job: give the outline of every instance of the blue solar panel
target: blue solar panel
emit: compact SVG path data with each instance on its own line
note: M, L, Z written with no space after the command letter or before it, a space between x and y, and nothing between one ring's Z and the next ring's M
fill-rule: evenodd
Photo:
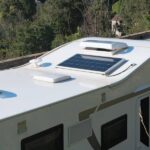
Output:
M85 55L77 54L72 57L66 60L58 65L59 66L70 68L81 69L88 70L92 71L105 72L118 63L122 60L121 58L117 58L105 57L95 56Z

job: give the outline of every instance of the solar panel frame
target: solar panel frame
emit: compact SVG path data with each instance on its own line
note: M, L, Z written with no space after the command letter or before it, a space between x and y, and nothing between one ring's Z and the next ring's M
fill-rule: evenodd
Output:
M80 71L96 73L105 74L109 74L111 73L125 63L126 61L125 59L119 58L110 57L96 56L81 54L77 54L73 56L64 61L57 65L58 68L68 69L72 70L76 70Z

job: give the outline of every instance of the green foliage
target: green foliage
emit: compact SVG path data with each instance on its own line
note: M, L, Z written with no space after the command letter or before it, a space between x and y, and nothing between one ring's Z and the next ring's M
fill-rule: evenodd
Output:
M70 41L75 40L83 36L106 36L104 37L112 36L111 29L111 15L115 12L121 16L123 20L123 33L128 34L145 30L150 30L150 0L120 0L115 3L112 8L112 13L110 6L106 0L39 0L42 4L36 4L35 0L0 0L0 59L18 56L38 52L49 50Z
M41 15L40 13L40 18L46 22L50 22L49 23L53 28L54 32L57 34L61 34L66 35L71 34L76 32L78 26L80 26L83 20L81 12L82 8L83 10L83 5L82 0L54 0L47 0L44 5L43 8Z
M1 0L0 3L0 17L1 21L2 19L9 23L14 23L12 24L19 22L17 21L21 21L24 17L24 19L32 19L33 16L36 12L36 5L35 0Z
M121 0L117 1L112 7L112 11L115 13L120 14L121 8L120 3L121 5Z
M65 36L66 42L68 42L76 40L82 37L81 32L80 32L78 27L78 32L75 33L68 36Z
M35 15L36 11L36 5L35 0L20 0L20 2L22 6L22 13L25 19L32 19L33 15Z
M38 0L43 3L47 0Z
M59 34L57 34L52 42L52 48L55 48L65 43L65 37L63 35Z
M16 34L16 41L14 41L13 45L13 49L15 49L22 50L24 54L28 53L32 53L44 51L50 50L51 46L51 41L52 41L54 36L53 33L53 32L50 26L46 24L40 24L33 23L35 24L26 25L25 27L21 26L18 30Z
M20 4L19 0L1 0L0 3L0 21L4 20L4 21L9 23L13 23L13 24L20 20L20 10L22 9Z
M67 35L65 36L61 34L57 34L52 42L52 48L55 48L65 43L75 40L79 39L81 36L81 32L80 32L78 27L78 32L74 33L75 34Z
M120 14L123 18L124 22L124 31L126 34L130 33L141 32L139 31L149 30L150 28L150 21L148 19L150 15L150 1L148 0L132 0L128 1L122 1L121 10Z

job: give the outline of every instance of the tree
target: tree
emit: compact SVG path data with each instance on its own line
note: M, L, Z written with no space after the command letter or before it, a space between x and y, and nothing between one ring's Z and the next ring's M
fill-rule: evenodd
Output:
M31 21L33 17L36 13L36 5L35 0L20 0L20 2L22 6L22 12L25 19L30 19Z
M47 0L38 0L43 3Z
M35 15L36 11L36 5L35 0L1 0L0 3L0 17L1 15L0 19L2 19L9 23L17 23L17 22L22 20L22 18L27 19L32 19L33 15Z
M42 12L40 18L46 22L49 22L50 24L53 28L56 34L61 34L66 35L66 34L68 35L76 32L78 26L80 26L83 20L81 12L82 8L83 10L83 5L82 0L47 0L44 4Z
M150 28L150 21L148 20L148 16L150 16L150 11L149 13L150 7L150 1L148 0L132 0L128 1L122 1L122 7L121 14L123 18L124 22L124 29L126 34L128 34L138 32L145 30L149 30Z
M86 3L84 4L86 5L85 8L86 8L84 12L84 23L82 27L82 30L85 35L102 36L110 36L111 34L111 21L110 23L111 18L111 14L109 10L109 6L106 0L93 0Z
M4 58L14 56L48 50L66 42L79 38L82 36L111 36L111 17L113 12L111 12L111 4L116 1L108 0L36 0L0 0L0 55ZM113 8L122 17L123 21L123 29L126 34L131 33L137 32L150 29L150 0L130 0L126 1L120 0ZM35 2L40 1L39 4Z
M22 8L21 4L19 0L1 0L0 3L0 23L3 21L7 22L9 24L15 24L15 23L20 21L21 19L21 14Z
M27 24L24 28L22 25L18 30L16 34L16 40L13 45L13 49L15 49L22 50L24 54L25 53L35 53L37 52L50 50L51 46L51 43L54 37L52 29L50 25L37 23L32 23L34 24Z

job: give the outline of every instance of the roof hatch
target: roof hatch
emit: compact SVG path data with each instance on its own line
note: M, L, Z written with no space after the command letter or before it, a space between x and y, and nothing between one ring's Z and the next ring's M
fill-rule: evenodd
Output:
M40 81L48 82L55 83L62 82L70 79L72 77L63 74L50 72L43 72L39 73L39 71L37 74L33 76L33 79Z
M91 50L102 51L111 52L112 54L116 54L115 53L128 47L128 45L126 43L120 42L107 41L93 40L85 40L87 41L82 41L80 44L80 46L87 50Z

